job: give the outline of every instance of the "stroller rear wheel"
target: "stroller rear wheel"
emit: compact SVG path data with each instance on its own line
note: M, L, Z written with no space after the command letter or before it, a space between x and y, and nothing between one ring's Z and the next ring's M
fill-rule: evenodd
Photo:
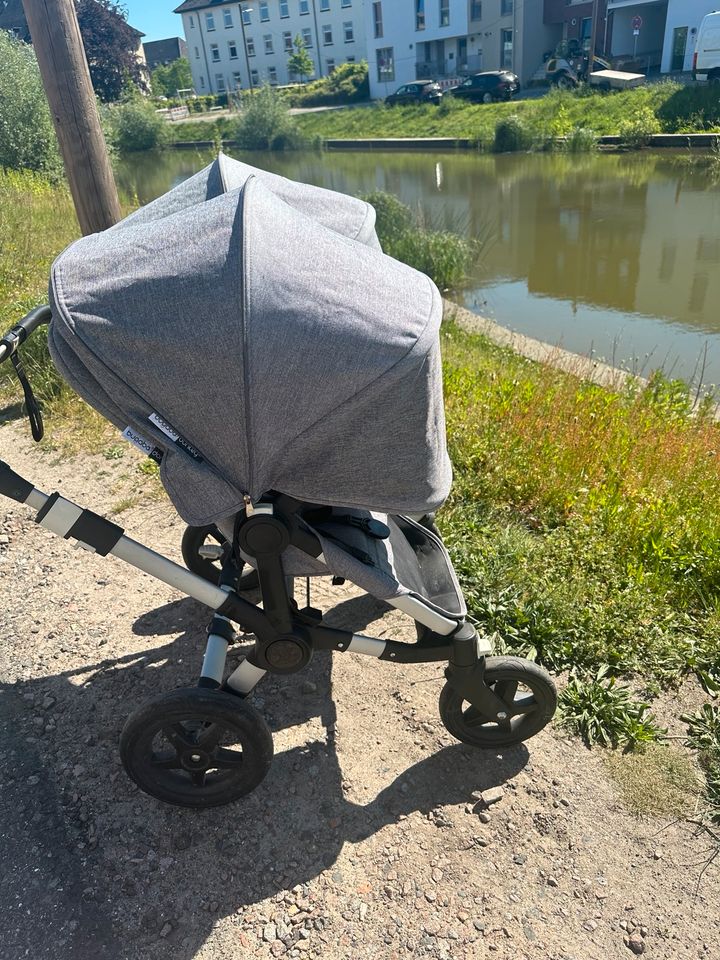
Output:
M557 705L557 694L553 681L545 670L533 662L514 657L487 657L484 681L507 706L507 716L500 721L495 717L487 717L463 698L449 682L442 688L439 701L440 716L447 730L460 741L483 748L494 748L519 743L535 735L552 719Z
M200 688L190 688L166 693L148 702L130 715L121 733L120 752L125 770L143 791L165 802L191 808L205 808L223 805L243 797L258 786L269 770L273 755L273 742L269 729L260 714L247 702L226 693Z
M188 526L183 535L181 546L183 560L190 571L216 585L220 583L221 567L225 549L229 546L228 541L214 524L197 527ZM259 583L256 570L250 569L239 578L237 590L242 591L257 589Z

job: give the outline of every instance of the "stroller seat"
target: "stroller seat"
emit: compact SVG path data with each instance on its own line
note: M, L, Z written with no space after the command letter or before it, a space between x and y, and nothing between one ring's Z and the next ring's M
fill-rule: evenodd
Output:
M292 546L283 553L283 570L287 576L334 576L349 580L380 599L391 601L402 610L403 604L394 602L406 596L421 602L428 608L443 617L459 621L465 618L467 611L462 592L448 553L440 537L421 523L406 516L392 516L358 509L328 508L318 510L311 507L306 511L306 525L322 544L322 553L316 558ZM235 517L218 525L227 539L232 537ZM371 530L384 528L388 536L374 536ZM252 566L256 566L255 558L244 553L243 558Z

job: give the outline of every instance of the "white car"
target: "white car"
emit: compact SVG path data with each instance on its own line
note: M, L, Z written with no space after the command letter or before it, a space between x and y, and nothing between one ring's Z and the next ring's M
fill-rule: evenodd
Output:
M712 84L720 84L720 12L714 12L706 15L702 21L698 33L693 64L693 76L695 80L708 82Z

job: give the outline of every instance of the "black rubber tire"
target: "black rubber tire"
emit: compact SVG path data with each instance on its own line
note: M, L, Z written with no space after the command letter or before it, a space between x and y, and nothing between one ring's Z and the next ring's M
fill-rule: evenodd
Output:
M492 94L487 92L482 95L482 103L489 104L494 102L494 98Z
M554 83L559 89L568 90L576 89L577 83L567 74L563 73L554 79Z
M527 687L532 696L532 705L528 697L515 703L533 707L526 713L511 715L506 726L499 724L490 718L484 722L478 711L470 704L448 683L442 689L439 700L439 710L442 721L449 733L460 741L482 748L492 749L519 743L528 739L544 728L554 715L557 705L557 691L549 674L541 667L530 661L514 657L488 657L486 661L485 680L504 700L503 688L508 698L508 706L514 699L518 683ZM497 690L497 683L509 685Z
M170 804L199 809L224 805L237 800L254 790L266 776L273 758L273 742L268 726L258 711L247 702L228 693L200 688L188 688L160 695L139 708L128 717L120 736L120 756L126 772L144 792ZM240 744L240 751L210 745L213 737L220 737L229 730L233 744ZM157 736L163 736L171 748L159 755L152 748ZM181 725L189 723L207 725L201 737ZM200 766L188 770L192 755L200 758ZM165 733L167 728L182 746L175 745ZM212 761L221 759L227 765L223 768L214 766ZM203 737L209 742L203 752Z
M184 562L189 570L202 578L215 585L219 584L221 571L219 565L207 558L201 556L199 552L201 547L210 539L221 545L227 544L227 540L214 524L197 527L188 526L183 535L181 546L181 550ZM259 584L257 571L251 569L239 577L237 589L242 592L257 589Z

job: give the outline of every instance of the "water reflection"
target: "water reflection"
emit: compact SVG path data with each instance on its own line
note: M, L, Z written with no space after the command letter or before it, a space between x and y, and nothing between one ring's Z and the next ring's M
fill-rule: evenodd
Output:
M607 358L649 368L664 362L675 373L689 378L707 341L710 346L705 380L720 381L720 270L720 194L715 184L720 178L720 162L711 158L698 161L682 156L637 155L572 157L559 155L483 156L472 154L443 154L310 153L242 155L244 160L288 176L352 194L386 189L420 210L428 224L473 236L481 241L481 251L464 299L468 306L510 327L583 353L592 350ZM212 154L179 151L132 158L117 169L122 191L145 203L207 164Z

